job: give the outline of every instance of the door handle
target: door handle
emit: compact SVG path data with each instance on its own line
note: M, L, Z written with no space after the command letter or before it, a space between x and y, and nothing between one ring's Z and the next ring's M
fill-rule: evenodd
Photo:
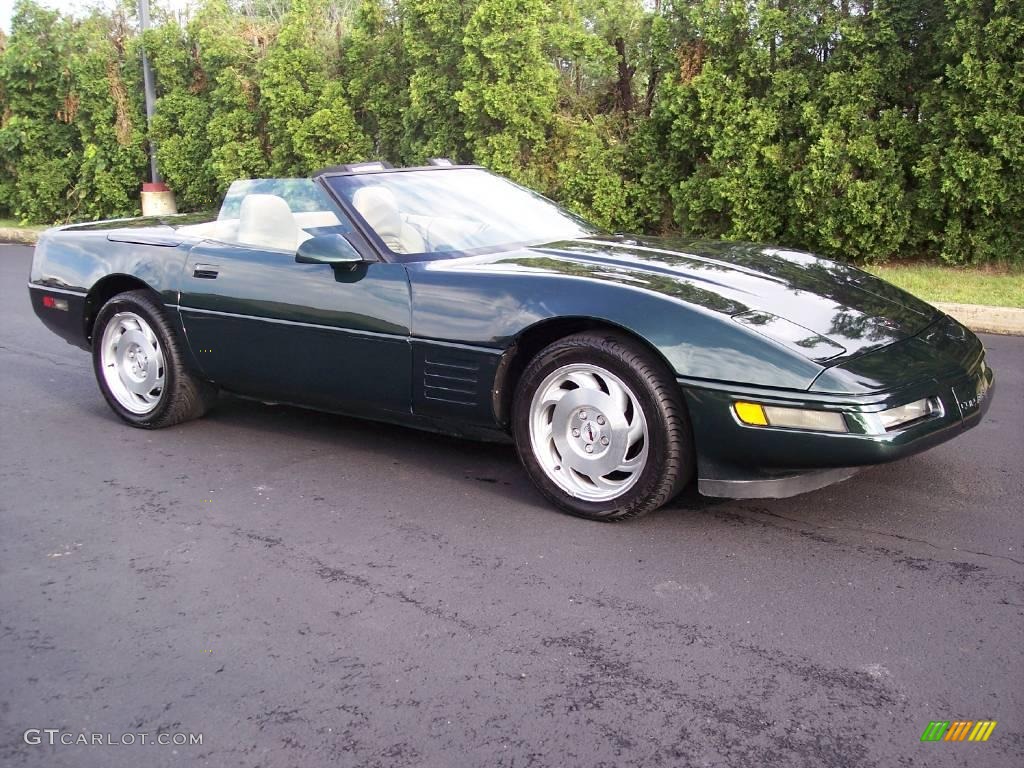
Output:
M198 263L194 265L193 271L193 275L195 278L206 279L216 279L219 273L219 265L201 264Z

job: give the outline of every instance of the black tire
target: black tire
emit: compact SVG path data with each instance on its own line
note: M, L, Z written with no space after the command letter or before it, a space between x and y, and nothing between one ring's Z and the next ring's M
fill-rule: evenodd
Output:
M147 429L163 428L202 416L216 401L218 389L187 368L181 341L166 316L166 312L156 297L147 290L136 290L115 295L100 309L93 327L92 350L94 372L100 389L109 406L122 420L135 427ZM143 414L134 413L120 403L110 388L102 371L102 341L107 326L116 315L125 312L134 313L147 322L157 338L163 355L164 384L154 408Z
M513 405L512 431L521 462L539 490L549 501L570 514L588 519L609 522L636 517L658 508L675 496L694 477L695 465L692 432L687 411L677 383L664 364L640 344L624 335L611 332L585 332L563 338L547 346L531 360L518 382ZM649 434L648 459L635 484L619 497L606 501L591 501L577 498L551 480L534 454L530 433L530 408L535 392L552 372L575 362L599 366L616 376L631 389L646 418Z

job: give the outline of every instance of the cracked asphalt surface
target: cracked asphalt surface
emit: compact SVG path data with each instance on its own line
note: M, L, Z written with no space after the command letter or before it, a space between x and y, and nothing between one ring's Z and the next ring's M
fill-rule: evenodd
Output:
M97 391L88 356L47 332L31 313L26 288L30 249L0 245L0 764L7 766L475 766L1024 766L1024 338L984 336L998 382L986 422L954 442L896 464L872 469L839 486L788 500L738 502L703 499L690 491L656 514L617 526L589 523L553 512L532 488L508 446L483 445L338 417L226 399L206 419L155 433L131 429L116 420ZM202 746L32 746L22 740L28 727L90 733L203 733ZM988 743L919 743L929 720L998 720Z

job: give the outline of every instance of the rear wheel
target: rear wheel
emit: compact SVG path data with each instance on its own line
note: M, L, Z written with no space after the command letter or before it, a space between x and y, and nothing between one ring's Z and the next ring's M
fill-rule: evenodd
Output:
M694 467L690 424L675 380L649 352L625 336L592 332L566 337L546 347L530 362L519 382L514 403L513 432L522 463L542 494L570 514L603 521L619 520L644 514L664 504L691 479Z
M143 428L165 427L203 415L216 399L216 389L186 368L179 340L159 303L148 291L139 290L116 295L103 306L97 316L93 332L93 361L95 374L101 391L114 412L131 425Z

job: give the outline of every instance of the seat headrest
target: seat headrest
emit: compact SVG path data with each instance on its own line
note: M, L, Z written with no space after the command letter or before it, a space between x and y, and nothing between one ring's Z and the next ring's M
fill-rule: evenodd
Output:
M298 245L301 232L287 203L282 197L266 194L249 194L242 200L239 217L238 242L242 244L287 251L295 251Z
M402 240L403 224L393 192L381 186L368 186L357 189L352 200L353 205L371 227L380 237L388 248L397 253L404 252Z

